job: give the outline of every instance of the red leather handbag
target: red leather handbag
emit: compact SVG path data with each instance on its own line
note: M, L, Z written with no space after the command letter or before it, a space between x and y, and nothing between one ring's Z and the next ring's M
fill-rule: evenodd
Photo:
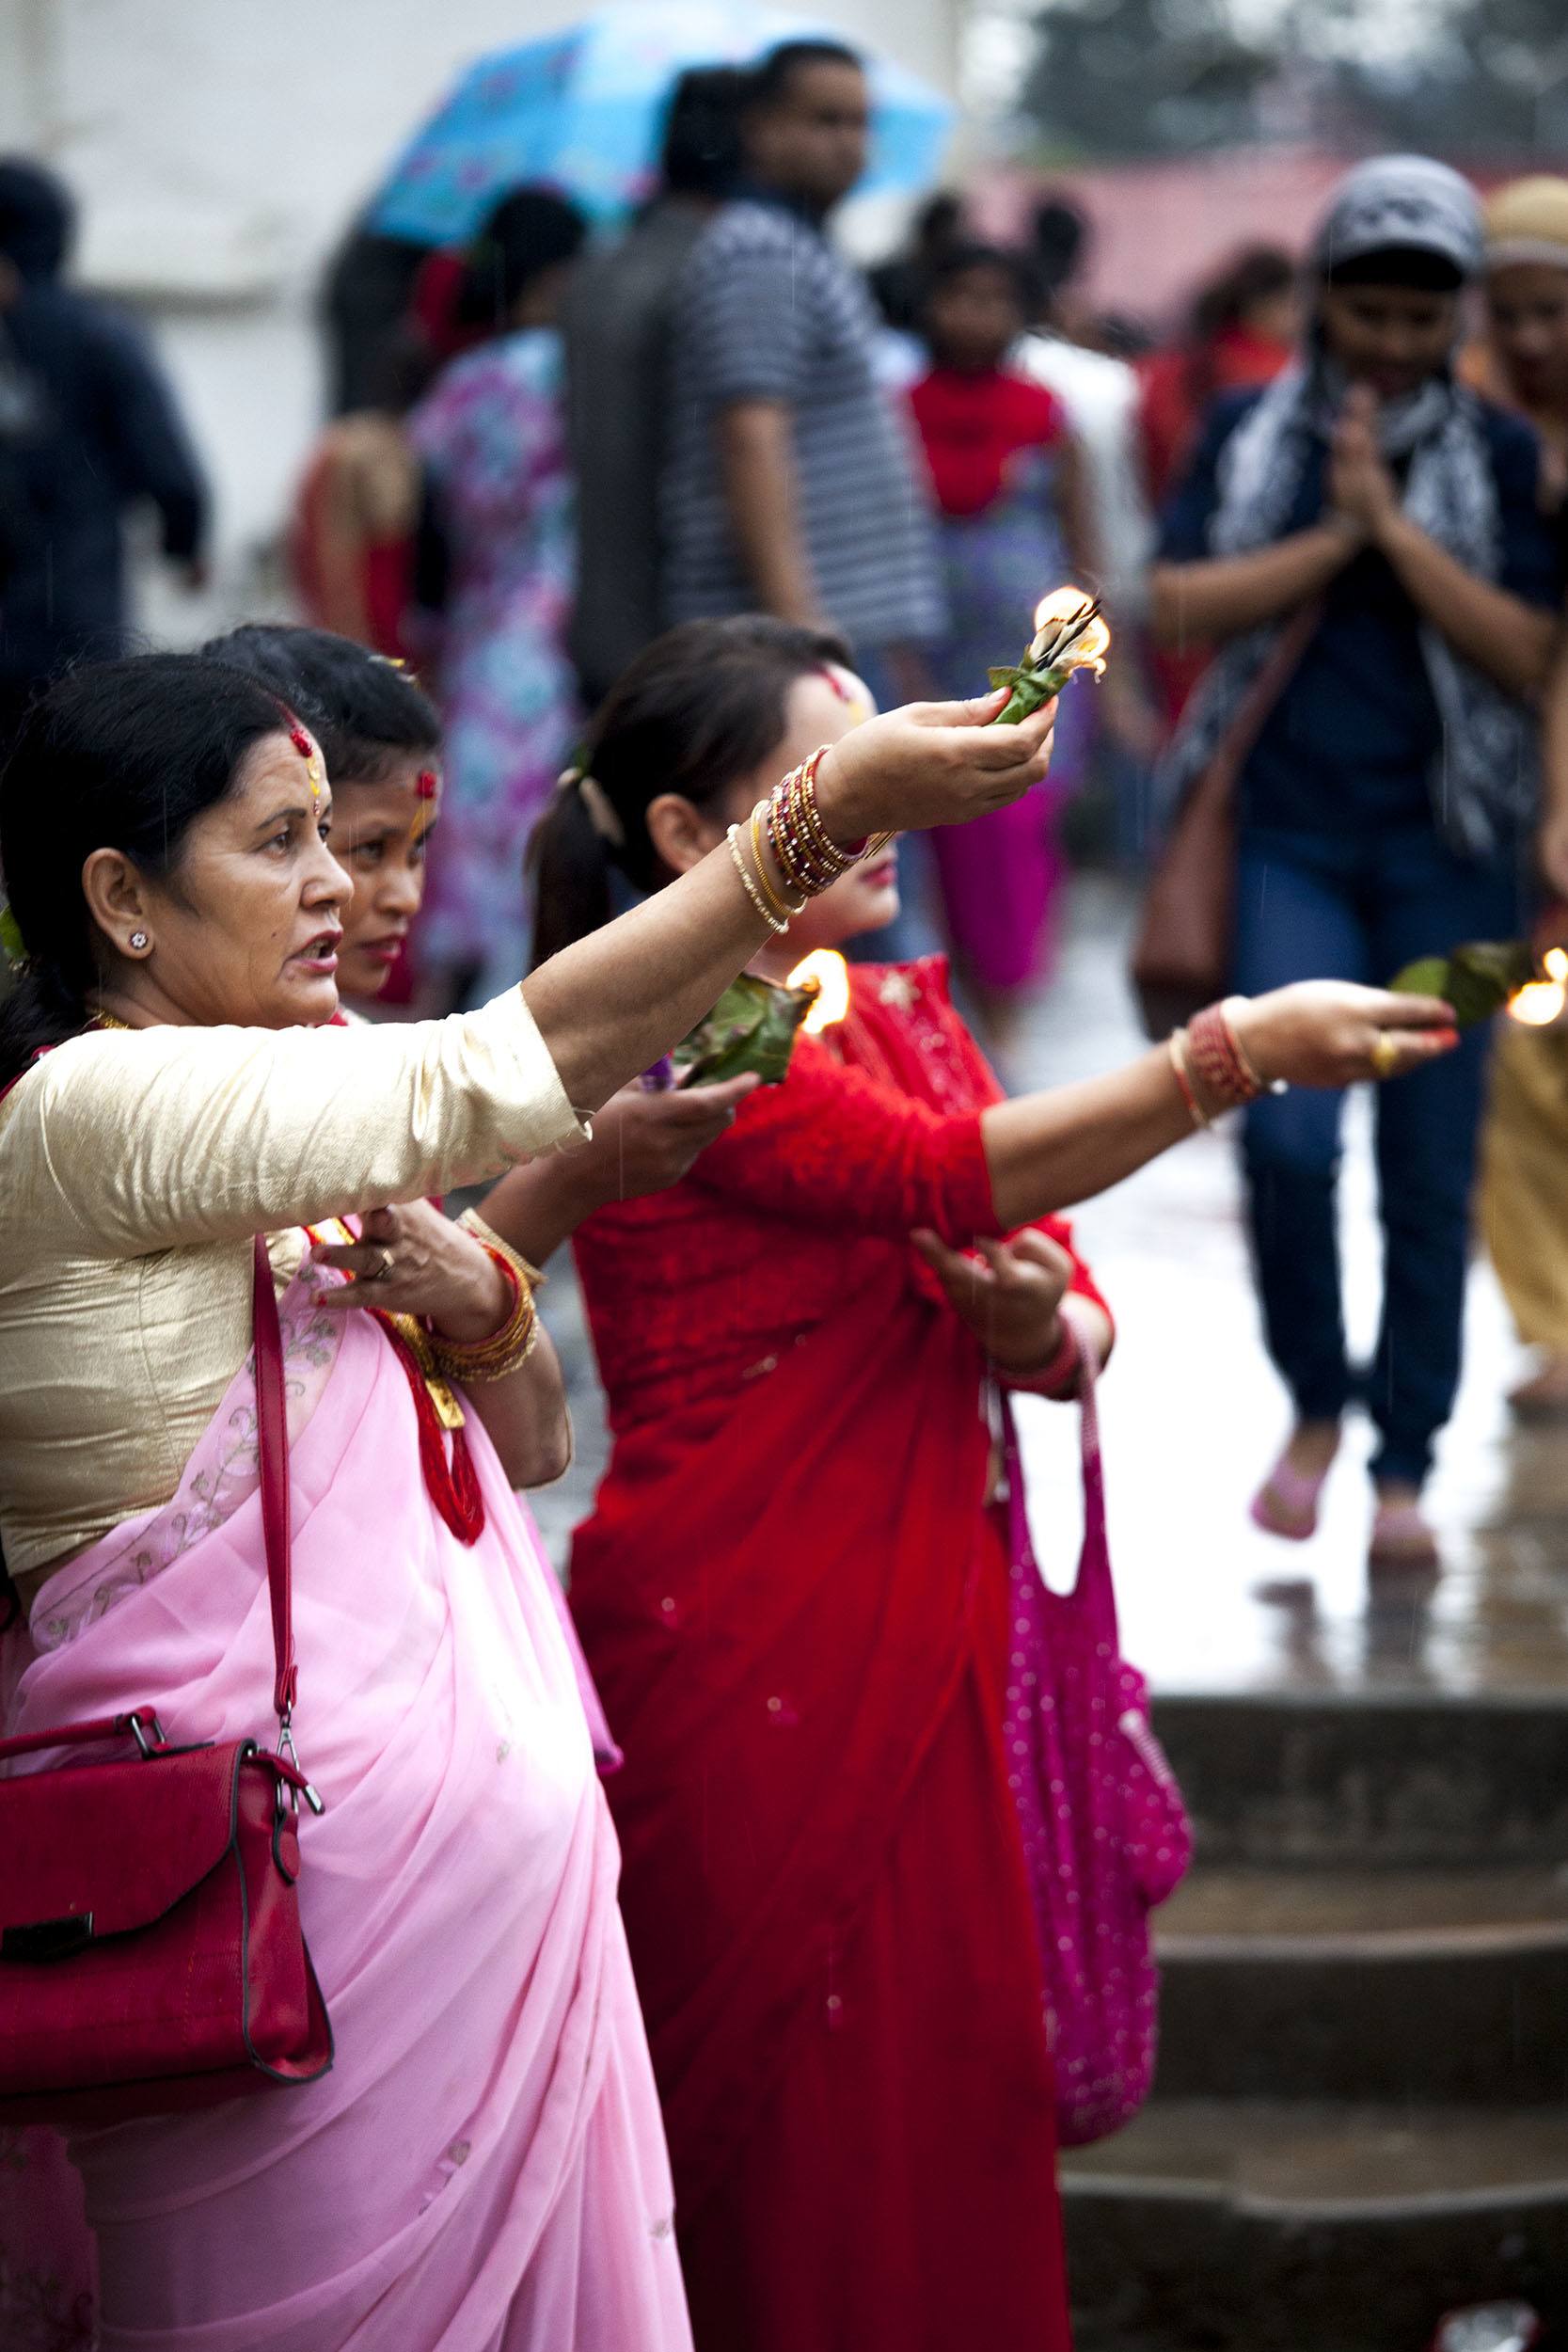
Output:
M302 1932L297 1897L299 1803L320 1814L323 1804L298 1767L291 1727L297 1678L292 1630L288 1445L281 1339L270 1266L261 1241L255 1248L254 1303L260 1486L274 1636L278 1753L267 1754L250 1738L222 1747L171 1743L151 1707L0 1741L0 1756L134 1740L137 1754L0 1779L0 2122L89 2126L212 2105L269 2085L308 2083L326 2073L334 2058L330 2026Z

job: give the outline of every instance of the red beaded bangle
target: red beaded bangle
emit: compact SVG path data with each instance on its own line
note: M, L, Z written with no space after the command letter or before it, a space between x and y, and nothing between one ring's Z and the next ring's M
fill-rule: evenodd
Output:
M1258 1100L1265 1089L1243 1060L1223 1006L1207 1007L1193 1018L1187 1033L1192 1075L1222 1109L1240 1107Z
M1195 1128L1205 1128L1211 1123L1210 1116L1198 1099L1188 1064L1188 1031L1178 1028L1168 1041L1169 1059L1181 1096Z
M1063 1337L1045 1365L1031 1373L1006 1375L1006 1386L1053 1398L1076 1392L1083 1369L1083 1353L1079 1336L1069 1314L1064 1311L1060 1317Z

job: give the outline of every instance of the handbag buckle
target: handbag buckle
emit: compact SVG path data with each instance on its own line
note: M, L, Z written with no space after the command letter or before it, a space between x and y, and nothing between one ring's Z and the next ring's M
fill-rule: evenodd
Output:
M288 1790L287 1802L297 1812L301 1793L311 1811L318 1817L325 1813L325 1802L311 1783L304 1775L292 1730L292 1708L286 1708L279 1713L279 1732L277 1754L280 1759L292 1768L291 1776L286 1782L280 1775L277 1785L277 1804L279 1814L284 1809L286 1786Z
M136 1709L126 1720L144 1760L150 1759L167 1745L166 1736L155 1710Z

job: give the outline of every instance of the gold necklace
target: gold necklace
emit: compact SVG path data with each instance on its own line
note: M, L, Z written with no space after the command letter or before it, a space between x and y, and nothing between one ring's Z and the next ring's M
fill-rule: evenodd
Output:
M88 1025L109 1030L131 1031L132 1025L100 1009L90 1016Z

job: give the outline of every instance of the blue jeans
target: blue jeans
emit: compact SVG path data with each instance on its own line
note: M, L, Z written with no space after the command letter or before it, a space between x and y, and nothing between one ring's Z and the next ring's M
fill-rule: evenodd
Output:
M1420 1485L1430 1468L1434 1439L1450 1414L1459 1378L1476 1142L1483 1104L1488 1033L1478 1029L1446 1060L1381 1089L1376 1106L1376 1155L1386 1258L1381 1335L1363 1398L1381 1438L1373 1475ZM1240 866L1236 986L1250 994L1308 977L1336 977L1383 986L1405 963L1470 940L1513 937L1520 921L1519 892L1513 870L1465 862L1425 827L1360 834L1243 833ZM1357 1391L1346 1354L1336 1218L1342 1095L1302 1090L1259 1102L1247 1114L1243 1145L1255 1265L1269 1351L1303 1419L1338 1420Z

